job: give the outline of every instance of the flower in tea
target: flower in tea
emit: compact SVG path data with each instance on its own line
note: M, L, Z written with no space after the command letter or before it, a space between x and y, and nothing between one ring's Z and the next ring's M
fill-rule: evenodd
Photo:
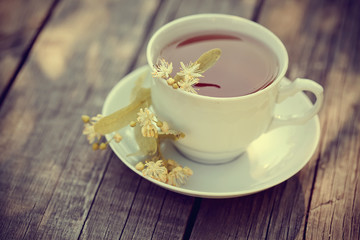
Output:
M172 72L173 68L172 63L169 63L164 60L166 59L161 58L160 60L159 58L159 63L155 65L155 68L152 74L153 74L154 77L162 78L166 79L169 78L169 77Z
M177 73L177 75L182 76L185 78L191 79L194 78L203 77L199 68L200 66L200 64L195 63L191 63L191 62L187 65L186 65L182 62L180 62L181 68L180 72Z
M190 77L187 74L183 79L178 82L179 87L185 91L196 94L198 94L196 90L193 87L193 85L197 85L195 84L199 83L199 79L198 78Z
M216 63L219 58L221 54L221 49L215 48L206 52L199 57L194 63L184 64L184 62L180 62L180 71L178 72L172 77L171 74L173 70L173 66L171 62L169 63L163 58L158 58L158 63L154 65L153 72L154 77L162 79L166 81L168 85L175 89L180 89L191 93L198 94L196 90L192 87L199 83L199 78L204 76L201 74L206 71Z

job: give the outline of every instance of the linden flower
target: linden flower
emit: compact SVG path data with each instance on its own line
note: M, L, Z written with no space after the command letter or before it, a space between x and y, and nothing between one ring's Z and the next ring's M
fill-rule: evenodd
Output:
M200 69L199 71L200 64L194 64L190 62L187 66L182 62L180 62L181 67L181 71L176 75L183 76L186 78L190 78L188 79L202 77L201 73L200 75Z
M104 117L100 114L99 114L96 116L91 118L91 120L90 122L88 118L87 121L84 123L83 135L87 135L87 140L88 138L89 144L90 144L94 142L96 138L97 138L99 141L102 135L98 133L96 133L94 128L94 124L102 118ZM85 117L89 118L87 116Z
M159 59L160 63L159 63L154 66L154 70L153 73L152 73L154 77L163 78L169 78L169 77L172 72L173 68L172 63L169 64L169 63L165 61L165 59L161 58L163 59Z
M167 180L167 174L168 172L166 168L163 164L163 160L159 160L155 162L151 161L147 163L145 163L145 167L142 171L142 174L145 176L150 177L154 179L165 183Z
M141 132L144 137L156 137L158 136L158 132L156 127L153 123L154 120L155 122L155 115L147 108L146 107L143 111L142 107L138 113L137 112L138 116L137 120L140 124L141 127L142 125Z
M180 186L185 185L188 179L188 177L192 175L193 173L193 172L190 168L186 167L183 168L179 166L176 166L168 175L168 182L166 182L170 185L176 186Z
M84 125L83 133L82 131L83 135L87 135L87 139L89 142L89 144L91 144L95 141L96 137L99 141L101 137L101 134L95 132L94 127L92 124L86 123Z
M155 116L148 108L142 109L142 107L138 113L137 112L138 117L137 120L141 125L145 125L150 123L155 120Z
M191 78L186 75L182 81L181 79L178 83L178 84L182 90L186 91L191 93L198 94L194 88L193 89L193 85L197 84L199 81L199 79L197 78Z

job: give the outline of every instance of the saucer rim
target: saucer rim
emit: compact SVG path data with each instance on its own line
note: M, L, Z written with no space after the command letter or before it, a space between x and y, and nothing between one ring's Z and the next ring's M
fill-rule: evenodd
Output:
M318 146L320 138L320 123L318 115L316 115L309 121L314 121L315 125L314 138L314 143L308 151L307 150L306 158L294 171L290 172L285 176L284 175L278 180L268 185L261 184L258 188L254 188L240 191L222 192L213 192L192 190L174 186L167 184L145 176L132 165L127 159L126 155L122 155L115 147L118 143L114 143L112 140L109 144L112 150L115 154L126 166L132 170L137 174L143 178L161 187L174 192L185 195L189 196L207 198L220 199L231 198L249 195L271 188L287 180L292 177L300 171L311 159L314 155ZM150 67L148 65L144 65L135 69L126 75L111 89L106 98L103 105L102 110L102 114L105 115L111 114L111 111L109 110L111 101L121 88L129 81L140 74L150 70ZM300 93L303 97L304 104L311 106L313 104L308 97L304 93ZM105 136L108 141L111 139L111 134L108 134ZM285 76L285 81L289 81ZM121 140L126 142L126 139ZM190 160L186 158L189 162Z

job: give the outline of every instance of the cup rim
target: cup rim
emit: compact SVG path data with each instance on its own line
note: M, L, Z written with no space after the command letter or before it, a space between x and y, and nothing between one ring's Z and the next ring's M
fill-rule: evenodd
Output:
M226 14L208 13L204 14L199 14L189 15L184 17L178 18L172 21L167 23L158 29L152 36L149 41L147 45L146 54L148 64L152 70L153 68L153 60L151 57L152 46L160 34L167 30L172 28L183 21L187 21L206 18L221 18L229 20L234 19L238 20L257 27L271 35L273 39L280 48L283 55L283 59L284 63L282 68L278 72L276 79L263 89L246 95L229 97L217 97L195 94L184 91L175 91L180 94L184 94L185 96L211 101L230 101L242 99L246 99L254 97L265 93L269 91L279 83L283 79L288 68L288 54L286 49L284 45L280 39L272 32L268 29L262 25L258 23L253 21L239 16ZM166 82L159 79L154 79L152 80L157 81L161 84L167 84Z

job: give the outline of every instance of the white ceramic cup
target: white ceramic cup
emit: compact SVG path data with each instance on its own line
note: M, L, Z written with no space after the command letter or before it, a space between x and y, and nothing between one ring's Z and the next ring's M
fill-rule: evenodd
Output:
M303 124L316 115L323 103L323 88L314 81L305 79L297 79L289 85L280 86L280 82L284 77L288 67L288 54L283 44L274 34L264 27L252 21L235 16L218 14L198 14L177 19L161 27L151 38L147 47L147 61L152 69L156 62L162 49L183 36L187 36L204 31L234 31L251 36L259 40L273 51L278 59L279 69L276 79L268 86L262 90L244 96L223 98L198 95L179 90L175 90L162 79L151 79L152 102L155 113L163 120L167 121L172 128L184 132L186 137L174 143L178 150L189 158L202 163L213 164L223 163L235 158L244 152L249 144L262 134L272 129L286 125ZM295 116L273 116L275 105L298 92L303 90L311 92L315 95L316 101L314 105L309 111L300 113Z

